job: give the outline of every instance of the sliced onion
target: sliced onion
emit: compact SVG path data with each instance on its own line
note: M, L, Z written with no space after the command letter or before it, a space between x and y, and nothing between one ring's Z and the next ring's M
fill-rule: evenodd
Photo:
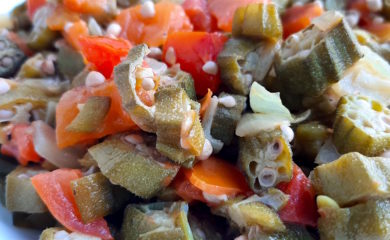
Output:
M56 137L54 129L42 121L36 121L32 123L34 129L33 140L35 150L38 154L49 162L56 166L60 168L77 168L81 167L78 161L78 159L82 157L85 151L75 148L59 149L56 143Z
M320 149L318 155L316 156L315 163L320 165L323 164L329 163L336 160L341 156L334 145L331 138L330 138L326 140L324 144Z

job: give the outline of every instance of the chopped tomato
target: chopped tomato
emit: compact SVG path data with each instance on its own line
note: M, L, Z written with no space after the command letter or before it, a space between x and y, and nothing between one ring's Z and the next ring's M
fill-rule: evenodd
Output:
M279 211L279 214L282 220L290 223L294 223L298 224L307 225L315 227L317 223L318 216L316 202L316 196L314 188L310 181L298 166L294 164L293 176L292 180L288 183L280 183L277 187L282 191L290 196L289 200L287 204L284 208Z
M390 22L379 23L375 23L371 21L371 22L363 26L364 30L365 29L373 34L378 37L380 43L381 42L386 42L390 41Z
M73 89L63 94L57 106L56 113L56 129L57 143L60 148L63 148L88 141L96 139L112 134L136 128L136 126L133 122L128 114L123 110L121 98L118 90L114 82L110 81L96 87L86 87L84 86ZM76 105L85 103L90 96L107 96L111 98L111 105L106 117L101 127L97 132L91 133L79 133L67 131L66 128L73 120L77 115L79 111Z
M169 1L163 1L155 4L155 14L151 17L146 17L142 16L141 11L142 6L138 5L121 11L117 19L122 28L122 37L126 38L131 42L135 44L147 43L150 47L157 47L163 45L168 35L174 32L181 31L192 31L193 27L189 19L181 6Z
M37 10L46 4L46 0L27 0L27 13L30 19L31 20L32 20L34 15Z
M197 188L192 184L188 180L184 174L184 173L181 169L173 181L171 185L175 190L178 195L186 201L188 202L197 201L206 202L205 198L204 198L201 190Z
M79 13L88 14L99 14L104 12L109 8L112 1L108 0L92 0L94 1L88 0L63 0L63 3L65 7L71 11Z
M216 19L210 15L206 0L185 0L182 5L183 8L190 19L195 31L201 31L212 32L216 30L217 30Z
M283 36L285 39L289 36L307 27L311 24L311 20L316 17L321 16L324 11L321 5L317 3L310 3L300 6L295 6L288 8L282 17L283 29Z
M11 156L16 158L21 165L26 166L30 162L36 162L34 163L40 162L41 158L36 152L34 148L33 139L33 129L30 125L24 124L17 124L12 127L11 135L11 139L10 143L3 144L1 148L1 152L6 155Z
M31 178L31 181L36 191L51 213L63 226L70 230L105 239L114 239L111 235L106 221L102 218L86 224L81 220L80 213L77 207L71 187L70 182L82 177L82 174L80 170L72 169L59 169L52 172L38 174Z
M208 5L211 15L215 17L217 21L218 28L226 32L231 32L232 30L232 26L234 14L237 8L248 5L248 4L253 3L269 3L272 1L270 0L208 0Z
M67 9L65 9L62 5L58 5L53 12L47 19L47 24L48 28L54 31L60 31L64 30L65 25L68 23L76 22L80 20L80 17L78 13L72 12Z
M183 169L184 174L191 184L193 184L195 187L208 194L217 195L222 195L233 196L239 194L247 194L250 190L243 174L234 166L222 160L215 157L210 157L209 159L202 161L198 162L192 169Z
M359 11L362 15L365 15L370 13L370 11L367 5L367 0L349 0L347 6L347 8L351 10L355 10Z
M219 73L215 74L204 72L203 67L207 61L211 61L216 65L217 56L223 48L224 44L227 40L226 36L220 33L194 32L177 32L169 35L163 50L163 59L167 62L166 54L168 49L172 48L176 57L176 62L180 64L181 69L191 74L194 79L196 93L201 96L205 95L209 89L213 92L217 92L221 82L219 77Z
M78 21L73 23L69 27L69 28L64 29L63 33L64 37L68 42L68 43L72 45L75 49L80 50L81 48L79 41L79 39L83 36L87 36L89 33L87 25L85 21L81 20Z
M122 58L127 56L129 51L132 46L127 40L121 39L115 39L107 37L103 37L83 36L79 40L81 51L84 56L88 62L92 63L95 69L96 70L103 74L106 78L110 78L115 66L119 64Z

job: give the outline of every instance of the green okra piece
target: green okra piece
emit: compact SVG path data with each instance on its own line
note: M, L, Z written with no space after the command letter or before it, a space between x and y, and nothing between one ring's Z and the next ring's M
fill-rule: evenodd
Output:
M247 74L242 71L242 62L245 62L248 54L256 50L258 42L253 40L243 39L230 38L225 44L223 49L218 56L218 65L220 72L221 79L226 86L235 94L248 95L253 79L250 74Z
M325 142L330 135L327 127L318 122L314 121L314 122L303 123L298 125L295 132L295 137L294 146L297 150L297 151L311 159L314 159L317 155L321 147Z
M291 108L296 108L300 105L303 97L319 96L332 84L338 82L342 77L344 72L363 56L355 36L347 23L340 14L333 12L328 12L315 20L309 27L297 33L290 36L283 44L281 49L277 54L275 58L275 69L278 83L274 84L280 87L281 96L285 103Z
M333 139L334 144L340 153L359 152L367 156L377 156L390 148L390 110L379 102L363 96L345 96L340 99L337 110L333 128L334 128Z
M164 86L174 86L183 88L189 98L195 101L197 100L196 95L195 87L194 85L194 81L191 75L192 74L186 73L188 72L183 71L176 67L172 67L162 76L160 78L160 84Z
M239 227L243 229L248 229L248 231L250 227L260 227L261 230L267 233L283 232L286 228L282 221L276 212L267 206L262 203L258 201L252 201L251 198L242 200L233 200L229 201L217 210L228 217L230 221L231 221Z
M225 145L230 145L232 141L235 134L235 131L237 124L241 117L241 115L244 110L246 106L246 102L247 98L243 96L239 95L230 94L224 93L219 94L219 99L233 98L234 102L233 106L227 106L220 102L219 102L211 124L211 135L213 138L221 140Z
M320 208L321 213L318 223L318 227L321 239L327 240L340 239L388 239L390 236L390 230L388 226L390 223L390 200L386 199L378 199L380 200L371 199L364 203L358 204L348 208L328 207Z
M390 164L388 159L380 157L367 157L359 153L355 152L343 155L337 160L317 167L313 170L310 177L316 190L316 193L328 196L335 200L340 206L343 206L351 204L371 198L388 198L390 195L390 186L387 180L390 176Z
M386 19L390 19L390 2L385 0L386 1L382 1L383 4L382 13L385 17Z
M205 138L197 110L192 107L194 103L187 95L183 89L178 87L169 86L159 88L155 96L156 103L155 122L157 130L157 141L156 148L161 154L182 165L191 166L195 160L195 156L199 156L203 149ZM187 138L183 135L183 131L187 131ZM188 130L183 130L185 126Z
M64 44L59 47L59 50L57 58L57 66L60 74L68 79L72 80L75 77L84 69L85 65L83 57L80 52L79 52L70 46L65 44Z
M280 46L279 42L266 40L260 41L255 41L250 39L238 38L231 38L225 43L224 48L218 56L218 65L221 71L221 79L223 82L229 89L233 93L243 95L248 95L252 81L263 82L265 78L272 66L276 52Z
M122 103L124 108L130 115L133 121L143 130L147 132L155 132L156 130L154 123L154 118L155 106L150 107L144 104L138 96L136 90L137 81L136 76L136 72L137 68L142 66L145 56L148 54L149 50L146 44L142 44L134 47L130 51L127 59L115 67L114 74L114 80L118 88L120 95L122 99Z
M38 195L35 190L31 182L30 178L38 174L43 173L48 171L37 167L22 167L20 166L7 175L6 180L6 207L9 211L13 212L34 213L40 213L47 212L47 208Z
M293 162L291 149L289 143L285 138L280 130L276 129L269 132L263 131L257 135L240 138L239 145L239 166L246 175L250 188L256 193L260 193L265 189L276 186L279 182L288 182L292 178Z
M188 205L184 202L175 202L171 203L167 202L163 203L159 202L145 205L128 205L125 211L124 219L121 231L121 240L135 240L139 239L148 240L168 240L172 239L187 240L192 240L193 238L191 229L189 226L187 217L188 211Z
M43 231L40 236L39 240L55 240L55 234L59 231L61 231L65 229L54 227L52 228L48 228Z
M91 71L87 68L89 67L85 67L82 71L77 74L72 80L71 87L74 88L81 86L85 86L85 82L87 77L90 72Z
M46 20L49 15L52 11L50 6L45 6L37 10L32 21L34 23L27 42L28 47L34 50L39 51L44 50L49 48L53 45L54 41L60 34L57 32L50 30L47 25Z
M259 39L266 39L274 41L282 37L282 24L279 16L277 7L275 4L261 3L254 3L243 7L239 7L236 11L234 15L233 22L233 26L232 33L234 37L247 37Z
M83 157L78 160L78 161L82 167L87 168L94 167L98 167L97 163L88 151Z
M136 195L143 198L150 198L154 196L171 182L179 170L179 166L173 164L165 157L160 154L155 148L155 137L136 132L128 135L118 135L107 139L103 142L92 147L88 151L97 163L103 175L109 179L114 185L119 185ZM131 140L124 140L126 139L133 139Z
M101 173L95 173L78 179L71 182L71 185L75 199L76 204L80 212L82 220L86 223L91 222L99 218L101 218L113 212L114 208L114 202L115 200L112 191L112 186L109 180Z
M45 61L45 57L43 54L39 53L33 56L25 61L18 72L17 77L22 79L27 78L43 78L45 75L40 67L42 62Z
M109 97L101 96L93 96L89 97L78 114L66 128L67 131L81 133L88 133L97 131L100 127L104 121L104 120L107 115L111 105L111 100Z
M0 77L5 78L9 77L13 77L16 72L22 64L26 57L25 55L18 46L11 41L11 40L4 36L0 36Z

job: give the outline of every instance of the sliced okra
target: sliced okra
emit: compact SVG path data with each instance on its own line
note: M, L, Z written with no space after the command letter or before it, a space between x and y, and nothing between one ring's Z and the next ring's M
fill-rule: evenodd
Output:
M77 115L72 121L66 128L67 131L75 132L80 133L88 133L93 132L99 129L103 122L110 108L111 104L111 100L109 97L99 96L93 96L88 98L86 102L82 107L80 111Z
M16 72L19 68L26 57L24 53L20 50L20 48L9 39L7 37L1 36L0 37L0 77L4 78L7 77L13 77Z
M163 86L175 86L183 88L190 99L196 101L196 94L195 90L194 81L192 77L189 73L183 71L179 68L175 66L173 66L166 72L161 76L160 77L160 85Z
M312 172L310 177L316 190L316 193L328 196L335 200L340 206L343 206L372 198L388 198L390 195L390 187L389 183L386 179L390 176L390 166L388 162L388 159L380 157L368 157L356 152L345 154L335 161L318 166Z
M340 99L337 109L336 116L334 123L334 127L333 140L335 145L340 153L359 152L367 156L377 156L390 148L390 110L379 102L363 96L345 96Z
M92 147L88 151L97 163L102 173L115 185L119 185L136 195L143 198L150 198L154 196L171 182L179 170L179 166L173 164L165 157L160 154L155 148L156 141L154 137L137 132L126 135L119 135L111 137L103 142Z
M142 81L142 79L137 79L136 73L142 66L145 56L150 52L146 44L142 44L134 47L130 51L127 59L115 67L114 74L114 80L117 86L122 99L122 103L124 108L130 115L133 121L143 130L147 132L155 132L156 130L154 123L155 106L147 106L138 96L136 89Z
M266 39L274 41L282 37L282 26L277 7L275 4L261 3L254 3L237 9L234 15L233 22L233 26L232 33L234 37L249 37L259 39Z
M27 11L27 4L25 3L23 3L13 9L11 13L11 17L13 28L13 29L17 31L20 30L28 30L31 26L31 22L28 16Z
M262 82L272 66L276 52L279 48L280 44L278 42L266 40L260 42L241 38L231 38L225 43L224 48L218 56L218 65L221 70L221 78L224 84L234 93L242 95L248 95L252 81Z
M293 165L291 149L289 143L278 128L269 132L263 131L259 134L255 136L251 136L240 138L239 164L246 176L252 190L257 193L261 193L263 190L274 186L281 182L288 182L292 176Z
M317 155L321 147L325 142L329 136L329 132L327 129L327 127L318 122L309 122L307 123L299 124L296 129L295 134L295 138L294 145L295 149L303 155L313 160Z
M235 129L239 120L240 120L242 112L243 112L246 106L246 97L240 95L236 95L224 93L219 94L219 102L214 116L212 120L211 130L210 132L212 137L216 139L220 140L226 145L230 145L232 141L235 134ZM228 100L231 101L228 103L224 103Z
M202 152L205 141L205 137L204 134L197 111L192 106L194 103L187 95L183 89L178 87L169 86L159 88L155 96L156 105L155 121L157 132L157 142L156 147L159 152L165 156L178 163L186 166L190 166L194 163L195 156L199 156Z
M313 24L301 31L290 36L283 44L281 49L275 58L275 69L278 83L274 85L281 87L281 97L289 107L294 108L294 106L301 104L300 102L304 96L319 96L333 83L338 82L342 77L344 72L363 56L355 36L341 14L334 12L328 12L313 20Z
M43 173L47 171L40 168L30 167L22 167L20 166L7 175L6 180L6 207L9 211L13 212L36 213L40 213L47 212L47 208L38 195L35 190L31 182L30 178L38 174Z
M57 64L60 74L68 79L72 80L76 76L84 69L85 65L83 57L80 52L79 52L70 46L64 44L59 47L59 50L57 58Z
M157 203L142 205L128 205L125 211L125 214L121 232L121 239L128 240L135 240L139 239L148 240L168 240L172 239L185 240L189 240L193 239L191 228L189 226L187 217L188 211L188 205L184 202L175 202L171 203L167 202L157 202Z

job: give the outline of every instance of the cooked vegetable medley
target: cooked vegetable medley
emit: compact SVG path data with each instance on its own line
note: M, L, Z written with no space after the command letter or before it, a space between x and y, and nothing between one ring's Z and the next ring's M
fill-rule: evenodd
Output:
M14 226L41 229L40 240L179 240L217 240L390 239L390 2L382 0L95 0L28 0L0 19L0 201L12 214Z

